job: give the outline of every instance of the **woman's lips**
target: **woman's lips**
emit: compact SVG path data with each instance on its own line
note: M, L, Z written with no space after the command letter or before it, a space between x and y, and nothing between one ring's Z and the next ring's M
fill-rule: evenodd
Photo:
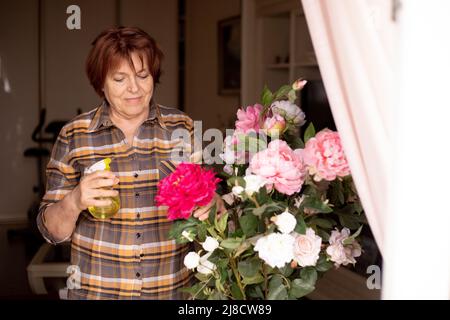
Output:
M128 98L124 99L129 103L133 103L131 104L136 103L137 103L141 101L141 97L137 97L133 98Z

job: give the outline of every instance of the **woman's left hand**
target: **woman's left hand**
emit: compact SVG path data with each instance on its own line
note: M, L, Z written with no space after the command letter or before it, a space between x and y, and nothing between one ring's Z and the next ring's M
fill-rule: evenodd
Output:
M197 218L202 221L207 219L209 216L210 211L212 207L216 204L216 213L219 218L224 212L225 214L226 210L224 202L220 196L216 193L214 197L211 202L207 205L199 208L194 211L193 214L194 217Z

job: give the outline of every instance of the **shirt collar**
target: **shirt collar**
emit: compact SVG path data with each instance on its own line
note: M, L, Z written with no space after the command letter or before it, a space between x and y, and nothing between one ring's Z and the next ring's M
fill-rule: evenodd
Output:
M103 127L109 127L114 125L110 118L109 111L109 104L105 98L99 107L92 120L88 130L91 131L95 131ZM148 116L144 123L151 123L157 122L163 129L167 129L166 125L165 125L163 117L161 115L160 109L157 103L156 103L153 98L150 102L150 108Z

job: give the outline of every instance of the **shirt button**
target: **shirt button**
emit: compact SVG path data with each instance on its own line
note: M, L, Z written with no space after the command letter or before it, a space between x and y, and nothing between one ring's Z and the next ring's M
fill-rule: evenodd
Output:
M139 234L138 232L136 235L136 239L137 237L139 239L141 236L140 232Z
M140 257L144 257L144 254L142 253L141 252Z
M136 274L137 279L138 278L142 277L141 276L141 275L138 271Z
M135 173L134 176L136 178L139 176L138 173Z
M136 217L137 215L137 219L140 219L141 216L140 213L137 213Z
M138 197L141 195L139 193L135 193L135 196Z

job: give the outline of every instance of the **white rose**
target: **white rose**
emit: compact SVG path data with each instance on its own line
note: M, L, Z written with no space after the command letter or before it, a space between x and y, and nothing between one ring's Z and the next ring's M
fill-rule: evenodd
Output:
M235 153L233 150L226 148L223 153L222 153L219 155L222 160L228 165L234 164L235 162Z
M340 233L338 230L333 230L329 240L330 246L327 247L326 252L330 257L331 261L335 262L335 266L351 264L355 264L356 262L355 258L361 255L361 247L355 239L351 244L344 245L344 241L350 236L350 230L347 228L343 228Z
M228 165L228 164L223 167L224 172L230 175L234 174L233 173L233 170L232 165Z
M208 236L205 240L202 246L207 252L211 252L218 248L219 244L217 240L215 238Z
M259 257L266 262L269 266L281 268L285 266L285 264L291 262L293 258L293 245L295 240L294 237L288 234L272 233L264 237L258 239L253 250L259 253Z
M287 208L286 209L282 214L275 216L271 219L277 226L279 230L283 233L290 233L294 230L297 223L296 218L290 213L289 212Z
M200 258L200 261L198 267L197 265L197 270L199 273L207 275L212 273L215 269L216 271L216 265L208 260L207 260L210 256L212 252L209 252Z
M273 113L278 114L284 117L287 121L299 126L305 124L305 115L303 111L297 105L285 100L282 101L278 101L274 102L271 106Z
M250 174L245 176L244 179L246 183L245 190L246 194L250 197L256 192L257 192L261 189L260 188L264 187L267 182L267 181L264 177L257 175Z
M235 186L232 188L232 192L235 196L240 197L241 193L244 192L244 188L241 186Z
M295 236L294 249L294 260L298 262L299 265L303 267L310 266L315 266L317 262L321 248L322 238L316 235L312 228L307 228L305 235L298 234Z
M195 252L190 252L185 256L184 261L184 265L189 269L195 269L199 264L200 260L200 256Z
M182 236L188 240L188 241L192 242L194 241L193 236L194 235L190 232L185 230L182 232Z

